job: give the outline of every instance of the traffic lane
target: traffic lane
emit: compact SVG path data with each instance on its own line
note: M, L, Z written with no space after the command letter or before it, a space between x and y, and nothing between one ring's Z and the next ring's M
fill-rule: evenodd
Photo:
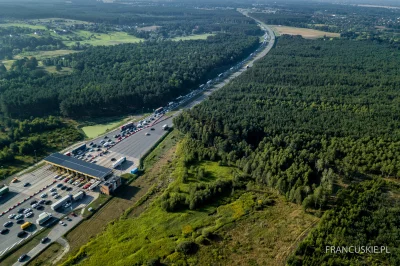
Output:
M50 232L47 237L51 240L44 243L40 243L27 253L28 258L22 262L16 262L12 265L15 266L26 265L31 259L38 255L41 251L61 237L70 230L82 220L83 218L80 216L75 217L71 215L67 216L72 220L68 221L65 219L62 220L66 225L57 224Z
M17 214L19 208L25 208L23 209L32 208L33 216L21 219L26 222L30 222L33 224L28 231L30 234L34 232L40 228L40 226L36 225L36 220L41 212L50 212L54 217L58 218L62 217L65 213L71 211L68 209L66 210L62 209L56 212L51 209L51 205L42 205L44 208L40 210L36 210L31 207L31 203L35 200L37 201L41 200L40 196L31 199L22 204L18 207L0 218L0 229L6 228L2 225L8 221L12 221L13 225L7 229L11 230L5 235L0 238L4 241L0 241L0 253L5 250L11 247L22 239L17 236L18 232L22 231L20 228L20 224L16 224L17 220L7 218L12 213ZM67 185L73 188L71 191L62 190L58 189L59 195L62 197L68 194L75 194L81 189L71 185ZM50 189L56 186L52 186L43 193L47 193L48 197L44 200L51 200L53 204L58 200L50 196Z
M165 124L172 125L173 117L171 117L153 126L154 130L152 130L149 128L144 129L130 136L117 144L110 149L110 151L122 154L136 158L141 158L159 139L167 133L167 131L163 130L162 126ZM146 133L149 133L150 135L146 137Z

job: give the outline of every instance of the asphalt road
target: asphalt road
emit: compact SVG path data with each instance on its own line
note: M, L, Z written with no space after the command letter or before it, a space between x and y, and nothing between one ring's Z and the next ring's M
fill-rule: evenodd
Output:
M8 227L9 232L3 235L0 235L0 256L15 245L19 243L22 239L17 236L17 233L21 231L20 226L15 219L9 219L8 216L13 213L16 214L20 208L31 208L34 216L32 217L20 219L26 222L30 221L33 225L26 230L28 234L25 238L30 236L43 227L36 224L36 220L41 212L49 212L56 218L62 217L66 212L71 211L61 209L57 212L52 211L49 205L42 205L43 209L37 210L33 209L31 206L32 201L41 201L40 195L43 193L47 193L45 200L51 200L54 204L58 199L53 198L50 194L50 189L54 187L59 183L72 188L72 190L68 191L57 188L58 194L62 197L68 194L75 195L81 188L66 183L62 181L58 181L52 185L56 173L52 171L50 166L44 166L33 172L24 175L19 178L20 182L10 184L10 192L4 195L4 197L0 198L0 211L2 212L19 203L20 205L9 211L7 213L0 217L0 230L6 228L3 226L8 220L13 222L12 226ZM73 204L73 208L84 203L88 203L95 198L97 193L90 192L83 200ZM51 186L26 201L23 200L49 185ZM28 187L24 187L25 182L32 184Z

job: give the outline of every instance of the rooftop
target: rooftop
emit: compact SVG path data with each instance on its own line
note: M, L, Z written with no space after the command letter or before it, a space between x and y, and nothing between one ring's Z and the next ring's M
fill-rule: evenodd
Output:
M99 165L87 162L68 156L58 153L54 153L44 159L45 161L58 166L81 173L82 174L90 176L95 178L102 179L109 174L113 170L108 168L100 166Z

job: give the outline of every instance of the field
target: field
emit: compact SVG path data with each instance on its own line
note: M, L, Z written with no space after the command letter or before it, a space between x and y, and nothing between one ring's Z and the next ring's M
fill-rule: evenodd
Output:
M41 60L45 58L47 58L56 57L79 52L79 51L70 50L60 49L61 50L42 51L34 51L24 52L19 54L14 57L16 59L21 59L21 58L34 56L36 59Z
M1 60L1 63L4 64L4 65L8 71L10 69L12 65L15 60Z
M89 138L94 138L116 127L127 120L124 119L122 120L116 121L103 124L99 124L95 125L82 127L82 129L85 135Z
M289 27L285 26L272 25L270 26L276 35L279 36L284 34L293 35L300 35L304 38L309 39L313 39L320 38L325 36L330 37L340 37L340 34L336 33L327 32L316 30L304 28Z
M27 28L36 29L46 30L46 27L42 25L36 25L25 23L2 23L1 25L0 23L0 27L23 27Z
M94 33L87 31L82 30L74 32L74 36L75 35L79 36L82 40L78 42L82 45L85 44L89 44L94 46L105 45L114 45L126 43L137 43L143 40L124 32L111 32L107 34L101 33ZM69 41L63 36L63 41L65 45L70 46L74 45L78 41Z
M178 41L183 40L181 41L190 40L203 40L207 39L207 37L215 35L213 34L199 34L197 35L193 35L182 37L177 37L170 39L174 41Z

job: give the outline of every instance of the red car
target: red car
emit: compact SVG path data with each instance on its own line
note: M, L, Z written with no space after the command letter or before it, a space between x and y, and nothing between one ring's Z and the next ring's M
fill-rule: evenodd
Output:
M63 181L66 182L67 182L71 179L69 178L67 178Z

